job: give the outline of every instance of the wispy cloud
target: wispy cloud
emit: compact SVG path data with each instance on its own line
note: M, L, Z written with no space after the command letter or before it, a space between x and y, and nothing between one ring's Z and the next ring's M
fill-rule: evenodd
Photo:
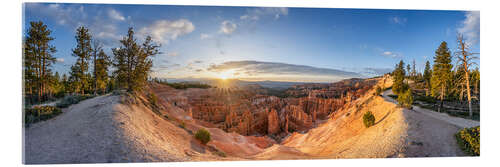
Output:
M466 39L470 44L474 44L480 41L480 12L478 11L469 11L465 13L465 20L460 24L462 24L457 30L458 32L463 34Z
M212 35L203 33L200 35L200 39L205 40L203 39L208 39L212 38Z
M362 69L365 70L362 72L366 75L371 76L377 76L385 74L390 72L394 69L390 68L373 68L370 67Z
M220 28L219 32L224 34L229 35L231 34L236 30L237 26L236 24L231 22L231 21L226 20L222 22Z
M26 8L31 12L42 17L45 17L52 20L58 24L69 28L74 30L80 26L84 26L90 29L91 34L98 40L102 42L105 46L109 46L113 43L117 43L120 38L119 32L117 30L117 23L114 21L116 16L112 16L115 14L120 14L116 10L107 8L108 12L100 12L100 10L105 10L96 6L95 8L98 12L94 12L92 17L90 17L86 14L91 10L86 8L82 5L76 4L69 4L65 5L57 4L47 4L31 3L27 3Z
M116 20L120 21L124 21L125 19L125 17L119 12L113 9L109 9L111 10L108 10L108 16L113 19Z
M245 73L251 75L288 75L296 75L305 77L310 76L323 76L335 78L344 78L361 77L361 75L357 73L327 68L321 68L303 65L299 65L283 63L275 62L248 61L247 61L230 61L220 64L216 65L212 65L206 69L207 71L220 72L229 70L233 70L237 72Z
M288 15L288 8L281 7L279 8L273 8L267 7L269 8L257 8L250 10L248 10L246 14L241 16L240 17L241 20L246 20L257 21L263 18L265 18L269 17L274 19L278 19L282 16L284 16Z
M142 28L137 32L141 36L151 35L151 36L155 41L159 41L163 44L167 44L170 40L174 40L176 39L180 36L188 34L195 30L195 27L192 22L186 19L181 19L173 21L167 20L158 20L154 22L150 25Z
M391 22L399 25L405 25L407 22L407 18L406 18L395 16L396 17L391 17L390 20Z
M56 62L63 63L64 63L65 59L63 58L56 58Z
M402 54L390 51L384 51L380 54L383 56L389 57L392 58L401 58L402 56Z
M170 52L166 54L168 55L167 56L173 57L177 57L179 54L176 52Z

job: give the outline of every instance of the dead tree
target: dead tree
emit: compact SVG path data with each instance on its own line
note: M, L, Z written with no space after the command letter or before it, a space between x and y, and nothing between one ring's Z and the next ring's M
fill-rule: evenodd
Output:
M467 43L465 41L462 34L458 34L457 36L458 50L455 54L458 59L461 66L462 66L465 73L465 83L467 94L468 103L469 111L469 117L473 118L472 117L473 112L472 109L471 96L469 72L470 72L468 68L477 63L475 63L471 61L478 58L472 55L479 54L477 53L471 53L470 50L470 45Z

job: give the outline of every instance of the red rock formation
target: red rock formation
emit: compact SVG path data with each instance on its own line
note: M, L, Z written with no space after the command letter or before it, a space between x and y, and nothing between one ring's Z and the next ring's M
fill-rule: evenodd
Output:
M194 119L199 121L219 128L227 132L235 132L244 135L269 135L278 140L286 135L290 131L306 131L314 126L316 121L327 119L347 103L358 98L373 86L374 82L357 79L351 79L335 83L327 84L311 84L297 85L286 91L288 98L280 98L263 94L259 94L260 90L253 91L234 88L191 89L185 90L163 89L159 96L176 108L180 108L186 112Z
M280 130L278 114L276 110L272 108L268 114L268 128L267 133L271 135L278 133Z

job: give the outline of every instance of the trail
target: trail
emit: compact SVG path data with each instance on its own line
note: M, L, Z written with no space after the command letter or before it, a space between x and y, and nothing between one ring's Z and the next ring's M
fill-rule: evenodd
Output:
M465 156L457 144L454 134L463 128L468 127L479 126L479 122L456 117L452 117L443 113L439 113L426 109L415 106L414 105L412 110L407 109L403 109L403 114L408 125L408 129L406 141L406 149L403 153L405 157L434 157L457 156ZM396 104L398 102L387 95L393 94L391 89L383 92L383 96L386 101Z
M449 116L448 114L444 113L439 113L428 109L422 108L418 106L413 105L413 111L416 111L429 117L430 117L452 124L461 128L468 128L478 126L480 125L480 122L478 121L457 117ZM383 91L383 96L385 100L396 104L396 100L388 96L393 94L392 89L384 92Z
M120 96L105 95L82 101L63 110L62 114L52 119L34 124L28 128L24 128L24 150L23 159L26 164L52 164L130 162L157 162L180 161L213 160L221 160L222 158L211 154L185 131L169 122L164 120L142 105L125 105L120 102Z

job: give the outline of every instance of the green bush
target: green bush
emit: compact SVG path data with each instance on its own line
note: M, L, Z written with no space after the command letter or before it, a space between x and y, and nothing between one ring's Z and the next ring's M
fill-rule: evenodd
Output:
M363 122L366 128L367 126L367 128L374 125L375 123L375 117L372 113L372 112L369 111L367 112L363 115Z
M376 91L375 95L378 96L382 93L382 88L379 86L376 87Z
M413 98L411 91L411 89L407 88L409 89L407 89L403 92L399 94L397 100L399 105L403 107L411 109L412 108Z
M61 108L66 108L73 104L76 104L80 102L81 101L94 97L93 95L67 95L69 96L65 96L61 101L56 104L56 107Z
M219 151L215 151L215 154L221 157L226 157L227 156L225 152L221 151L217 150Z
M35 107L27 109L25 109L25 123L28 125L32 123L33 123L46 120L54 117L62 113L61 109L58 108L53 106L38 106L40 107Z
M480 154L480 128L478 125L477 127L467 128L465 128L461 130L455 135L458 143L462 150L463 150L470 155L477 156L481 155Z
M184 121L181 121L180 125L178 126L181 128L185 129L186 125Z
M200 141L204 144L206 144L211 140L211 136L210 132L206 131L208 130L201 128L203 129L199 129L195 134L195 138Z

